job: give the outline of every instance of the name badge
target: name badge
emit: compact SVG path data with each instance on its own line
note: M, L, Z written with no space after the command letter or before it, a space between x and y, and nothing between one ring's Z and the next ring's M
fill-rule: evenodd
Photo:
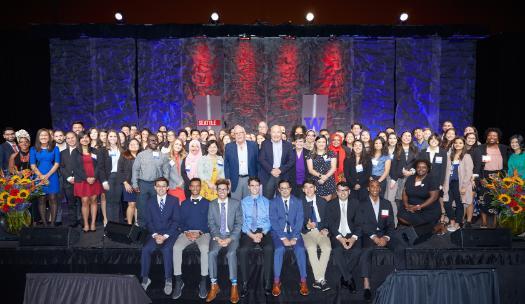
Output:
M372 159L372 162L373 166L377 166L379 162L378 160L374 159Z
M381 210L381 217L388 217L389 215L389 210L387 209L385 210Z
M152 152L153 158L160 158L160 153L156 151L157 152Z
M363 172L363 167L360 163L360 165L358 165L355 167L357 172L358 173Z
M435 163L440 164L442 164L443 160L441 156L436 156L435 161Z
M422 185L421 181L416 181L415 184L416 188L418 186L422 186Z
M454 160L453 163L455 165L457 165L461 162L458 160Z
M95 159L96 160L97 159L97 155L93 153L91 153L91 158Z
M482 162L490 162L491 160L491 156L489 155L482 155Z
M170 160L170 163L169 161L170 166L174 166L175 164L174 160Z

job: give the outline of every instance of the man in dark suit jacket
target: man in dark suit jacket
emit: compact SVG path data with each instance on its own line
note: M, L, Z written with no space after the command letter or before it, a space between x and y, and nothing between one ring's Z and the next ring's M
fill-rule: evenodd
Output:
M234 127L235 138L235 142L228 143L225 148L224 159L224 172L225 178L230 180L231 188L231 198L241 201L242 199L250 194L248 187L248 177L256 177L258 173L258 148L256 143L251 141L246 141L246 133L244 128L238 125Z
M282 133L280 128L277 124L271 127L271 140L267 140L263 141L259 155L259 162L260 166L259 177L263 185L263 195L269 199L273 199L278 182L284 179L289 181L292 169L295 168L295 158L292 145L289 142L282 140Z
M320 196L316 195L316 186L314 180L308 179L303 182L303 190L305 194L302 199L304 215L304 223L302 231L302 235L314 276L315 281L312 287L325 291L329 290L330 286L326 283L325 275L331 251L331 244L329 236L328 225L326 221L326 201ZM321 254L318 258L318 246L321 250Z
M342 274L341 283L343 287L349 288L352 293L355 293L356 287L352 272L359 262L359 258L361 251L361 246L358 240L361 236L360 228L355 223L355 216L359 202L356 200L349 199L350 190L347 183L340 181L337 185L337 198L329 202L327 206L327 216L328 227L331 237L331 242L335 261Z
M8 170L9 164L9 160L10 156L18 150L16 143L15 130L10 127L6 127L3 132L3 136L6 141L0 145L0 170L4 171Z
M300 295L308 295L309 291L306 282L307 273L306 270L306 259L303 240L301 234L303 227L304 215L302 203L299 199L291 195L291 186L289 181L285 180L281 180L278 185L280 196L276 196L270 203L269 213L272 230L271 234L274 245L274 281L272 291L272 296L279 296L281 292L281 285L280 278L285 250L285 247L293 246L295 255L301 278L300 291Z
M370 282L369 281L373 250L378 247L384 247L393 248L395 242L391 235L395 229L393 211L392 207L390 202L380 197L380 192L381 188L380 183L376 180L371 180L368 187L369 194L368 198L360 202L356 215L355 221L361 232L361 236L363 250L359 262L362 268L361 274L364 279L364 287L365 289L364 296L367 301L371 300Z
M71 131L66 134L66 138L67 148L61 152L60 158L61 160L59 169L62 180L62 190L66 199L68 206L68 211L71 228L76 228L80 223L80 212L79 207L80 203L78 197L74 197L74 161L72 157L72 153L77 146L77 135Z
M167 194L169 182L165 177L155 179L154 186L157 195L148 200L144 209L145 227L151 233L151 238L148 239L142 249L141 260L142 287L146 290L151 282L149 278L149 273L152 253L157 249L161 251L163 258L165 280L164 291L165 295L170 295L172 291L173 261L173 248L180 232L179 228L180 220L179 200L175 197Z

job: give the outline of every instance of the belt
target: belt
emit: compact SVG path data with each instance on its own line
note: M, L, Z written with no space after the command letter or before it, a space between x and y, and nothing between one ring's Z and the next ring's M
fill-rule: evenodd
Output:
M239 177L244 178L244 177L248 177L250 175L247 174L245 175L239 175Z

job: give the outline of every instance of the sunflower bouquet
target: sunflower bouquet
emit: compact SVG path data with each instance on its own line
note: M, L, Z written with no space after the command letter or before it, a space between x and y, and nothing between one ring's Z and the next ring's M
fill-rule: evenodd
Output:
M511 229L514 234L519 234L525 231L525 201L524 180L516 174L512 176L506 176L500 174L500 175L487 179L482 180L482 185L489 190L492 201L492 205L499 213L500 220L499 218L500 225Z

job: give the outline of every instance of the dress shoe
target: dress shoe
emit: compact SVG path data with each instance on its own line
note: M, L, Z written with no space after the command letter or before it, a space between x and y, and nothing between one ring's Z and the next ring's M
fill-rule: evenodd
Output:
M368 302L370 302L372 298L372 294L370 289L368 288L364 290L364 300Z
M272 290L272 294L274 297L278 297L281 293L281 284L279 281L278 283L274 282L273 285Z
M241 297L243 298L247 296L248 294L248 286L247 282L245 282L242 284Z
M181 280L176 280L175 285L172 296L172 299L177 299L181 297L182 293L182 291L184 287L185 286L183 281Z
M231 286L230 297L230 302L236 304L234 303L238 303L240 298L239 297L238 285L236 284Z
M199 298L204 299L207 297L207 292L208 294L207 287L207 283L206 279L201 279L201 282L199 284Z
M355 294L357 289L356 288L356 284L354 279L352 278L349 283L348 287L350 292L354 294Z
M300 294L304 296L307 296L309 293L308 285L307 285L306 281L300 283Z
M323 279L323 280L320 281L320 287L322 288L320 288L323 292L326 291L330 290L331 288L327 283L327 281Z
M171 295L173 289L172 282L171 280L166 280L165 283L164 289L164 293L167 295Z
M220 291L219 285L216 283L212 283L211 286L210 290L207 295L206 300L207 303L211 302L215 299L217 295Z

